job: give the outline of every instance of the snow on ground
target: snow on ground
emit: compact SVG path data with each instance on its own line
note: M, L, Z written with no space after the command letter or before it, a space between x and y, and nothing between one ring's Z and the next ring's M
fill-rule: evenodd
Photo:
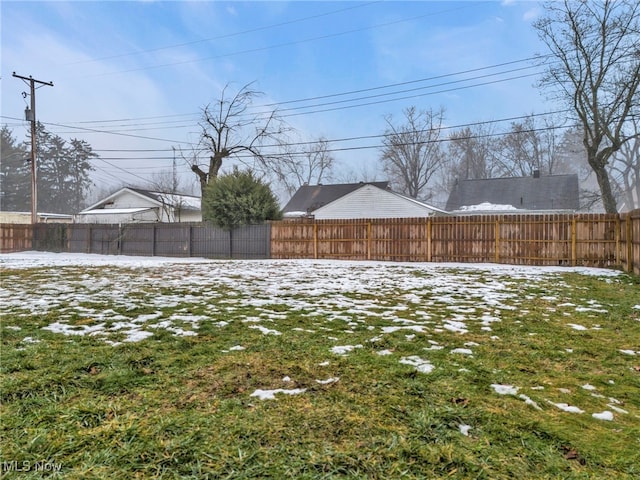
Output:
M570 405L566 403L554 403L552 402L547 400L547 402L566 412L575 413L584 413L584 410L583 410L576 406Z
M128 342L144 341L163 329L176 336L197 336L201 325L208 322L222 331L234 322L267 335L323 335L328 342L338 342L332 331L370 333L370 345L381 342L386 335L403 334L407 343L441 331L460 335L463 348L428 340L431 346L423 349L426 353L448 348L453 362L461 358L473 360L473 349L480 343L463 340L467 334L484 335L487 341L500 341L499 337L489 334L501 320L504 311L517 312L524 317L531 313L521 305L543 295L523 297L518 280L534 282L567 272L606 277L618 276L617 271L591 268L537 267L490 264L442 264L294 260L220 261L188 258L137 257L23 252L0 255L0 266L4 274L0 297L4 312L11 312L12 319L42 316L55 311L58 317L42 330L71 337L89 335L115 346ZM561 309L570 320L572 311L589 312L595 316L607 312L605 307L587 299L581 304L564 302L549 291L543 299L555 305L550 310ZM487 385L498 395L510 395L537 410L542 408L526 394L517 394L524 387L496 384ZM400 357L397 362L428 375L437 368L429 359L415 356ZM309 318L309 328L286 328L280 323L291 311ZM366 351L362 344L346 345L329 346L327 353L343 356ZM263 399L274 399L277 394L303 394L305 389L257 390L250 395ZM12 270L38 269L39 285L28 284ZM544 400L565 412L585 412L578 407ZM596 419L613 420L613 414L608 410L591 414ZM566 327L577 331L601 329L567 322ZM621 355L640 355L639 351L620 345L618 350ZM318 384L326 385L339 381L338 376L315 380ZM628 413L609 398L608 408L622 414ZM223 351L228 354L246 349L247 345L234 345ZM41 341L37 338L25 337L21 349ZM393 357L394 350L382 349L375 354ZM20 325L2 325L6 329L20 331ZM471 426L460 425L461 434L467 435ZM251 314L237 313L252 306ZM596 388L584 384L585 391ZM593 392L593 397L607 397ZM393 305L387 298L398 300ZM330 361L319 364L329 367ZM533 385L530 390L541 390Z
M275 395L279 393L290 395L305 393L306 389L301 388L299 389L281 389L267 390L257 389L249 396L253 397L257 397L262 400L275 399Z
M504 395L516 395L519 389L519 387L515 387L511 385L491 384L490 386L492 387L497 394Z

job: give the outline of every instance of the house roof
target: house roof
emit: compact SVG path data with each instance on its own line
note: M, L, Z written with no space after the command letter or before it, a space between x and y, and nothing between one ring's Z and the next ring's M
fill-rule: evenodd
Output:
M385 190L388 186L388 182L384 182L352 183L341 184L317 185L303 185L298 189L283 209L283 213L298 212L307 214L344 196L358 189L367 184L375 186Z
M188 195L172 193L167 193L136 188L124 187L119 190L90 206L80 213L85 213L94 210L103 208L124 192L130 192L134 194L147 199L158 206L168 205L173 206L178 206L184 210L200 210L201 206L201 201L200 197ZM141 207L146 207L146 205L141 205Z
M183 209L187 209L200 210L201 206L201 201L200 197L182 194L161 192L134 188L129 188L129 189L142 195L146 196L163 204L168 204L172 206L179 206Z
M463 180L457 181L450 194L446 206L446 211L453 211L485 203L511 206L518 209L531 210L579 210L579 195L578 176L575 174L561 175L483 179Z
M121 215L126 214L137 213L147 211L151 209L147 207L140 207L138 208L132 208L110 209L104 209L84 210L77 215Z
M312 212L316 219L342 219L365 218L398 218L421 217L446 214L447 212L407 196L370 184L362 184L355 190L317 209Z

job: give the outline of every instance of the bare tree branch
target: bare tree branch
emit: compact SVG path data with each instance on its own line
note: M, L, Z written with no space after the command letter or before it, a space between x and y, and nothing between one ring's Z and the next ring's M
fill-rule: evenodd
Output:
M611 213L618 211L607 167L612 157L631 137L625 135L625 127L633 110L640 108L640 28L640 4L635 0L604 0L582 1L563 0L563 2L549 2L545 4L546 14L534 24L540 38L547 46L555 60L547 64L547 72L540 82L540 86L557 92L560 98L570 104L581 126L587 160L597 178L605 210Z
M414 107L410 107L404 110L404 123L396 126L391 115L385 117L387 127L382 143L381 161L384 172L388 175L394 189L413 198L422 198L427 199L432 196L432 192L428 192L426 188L444 163L445 158L441 145L441 129L444 116L444 110L425 110L420 112Z
M198 177L203 195L209 182L217 177L225 160L231 157L246 165L251 166L250 160L266 166L276 155L266 153L262 146L267 139L277 141L286 129L282 120L277 116L277 112L273 111L265 118L262 113L250 113L250 108L254 99L263 94L253 89L251 83L244 86L231 97L228 93L229 85L225 86L218 100L205 106L202 111L201 132L201 137L198 157L192 158L189 162L191 169ZM207 165L203 166L197 160L202 154L207 156Z

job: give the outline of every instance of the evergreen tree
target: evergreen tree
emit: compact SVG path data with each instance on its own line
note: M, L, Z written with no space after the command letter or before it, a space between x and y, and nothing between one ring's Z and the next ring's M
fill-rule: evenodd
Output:
M5 124L0 131L1 140L0 155L0 210L5 211L30 211L31 200L31 171L29 150L24 145L18 144L11 131Z
M268 184L255 177L253 171L240 171L235 168L232 173L215 178L206 187L203 202L203 219L209 221L222 228L230 230L237 226L261 223L267 220L281 219L281 211L276 198Z
M47 131L41 123L36 125L38 208L38 212L63 213L77 213L84 206L84 197L92 183L90 173L94 169L89 161L97 156L86 141L74 139L68 142L62 138ZM2 210L11 211L31 211L31 187L30 138L17 146L11 132L5 125L2 130L2 183L1 188Z

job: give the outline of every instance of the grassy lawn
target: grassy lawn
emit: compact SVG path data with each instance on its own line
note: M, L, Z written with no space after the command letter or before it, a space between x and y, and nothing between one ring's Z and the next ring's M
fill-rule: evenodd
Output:
M52 255L31 264L29 254L1 255L2 278L0 458L3 478L197 478L362 478L611 479L640 478L640 280L617 272L496 266L290 261L179 261L114 257Z

